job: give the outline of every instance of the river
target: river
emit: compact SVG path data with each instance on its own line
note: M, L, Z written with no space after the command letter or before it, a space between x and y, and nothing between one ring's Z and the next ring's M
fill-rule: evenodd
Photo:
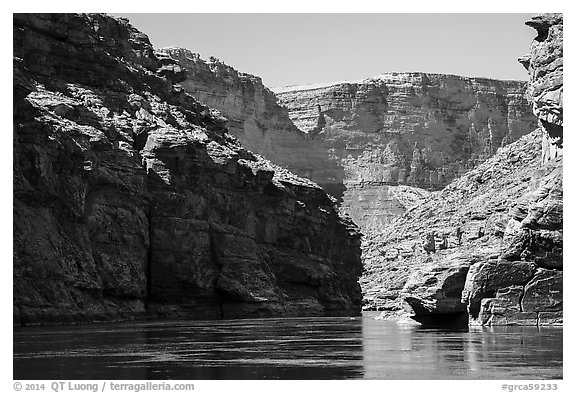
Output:
M446 329L428 329L412 325L373 319L375 314L365 313L362 317L290 318L208 321L153 321L73 326L14 328L13 345L14 379L184 379L191 380L214 379L505 379L562 379L563 328L509 327Z

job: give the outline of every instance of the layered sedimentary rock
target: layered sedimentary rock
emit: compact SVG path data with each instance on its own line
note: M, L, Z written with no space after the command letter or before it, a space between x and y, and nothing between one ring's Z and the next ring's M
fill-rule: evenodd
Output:
M563 102L563 14L542 14L534 17L526 23L537 31L537 37L533 40L530 53L519 60L529 72L530 80L527 93L532 104L533 112L536 116L542 129L546 131L543 140L543 160L552 159L562 154Z
M364 251L367 273L362 280L368 307L400 311L404 299L419 320L453 320L466 313L471 324L492 325L510 324L541 325L562 323L563 210L562 169L562 15L539 15L526 24L537 27L538 36L533 42L530 55L520 60L531 70L528 95L540 124L539 129L500 150L489 160L450 184L439 193L405 214L381 235L368 240Z
M493 157L456 180L420 204L409 210L380 233L367 238L363 245L363 258L365 262L365 272L361 280L367 307L392 311L403 310L403 299L408 298L411 304L421 303L421 310L428 309L430 313L436 313L442 304L450 304L450 312L466 312L466 304L459 304L468 268L475 263L483 261L496 261L506 248L504 237L508 220L507 212L515 206L517 199L534 187L539 178L527 181L540 167L540 154L541 138L539 132L535 131L498 151ZM445 279L457 275L459 288L454 290L452 283L448 292L444 287Z
M333 156L344 169L344 179L334 174L330 177L344 183L343 207L359 225L369 233L380 231L406 209L395 194L401 192L396 186L403 185L431 191L440 189L457 177L494 154L498 148L506 145L534 129L535 123L524 97L525 83L422 73L388 73L359 82L334 84L329 86L291 87L276 90L280 103L288 108L290 117L298 127L308 133L309 137L329 147ZM324 184L332 180L313 178L317 182Z
M181 86L200 101L217 109L228 119L231 132L250 150L259 153L299 175L313 180L338 199L342 207L366 233L377 232L433 190L439 190L453 179L493 155L496 150L532 130L537 125L524 98L525 83L418 73L402 73L386 74L359 82L326 86L278 88L275 94L263 85L260 78L240 72L216 59L203 60L197 54L183 48L167 48L159 51L160 55L176 60L188 73Z
M280 105L274 93L267 88L259 77L241 72L213 57L206 61L196 53L184 48L171 47L158 50L158 56L176 60L179 66L187 71L187 76L181 83L182 88L201 102L218 110L228 121L227 125L230 133L237 137L243 146L252 152L260 154L278 164L303 177L312 179L336 197L342 193L343 187L341 180L344 175L343 169L329 153L327 147L319 141L310 140L305 132L296 127L289 117L287 109Z
M515 283L489 279L498 276L494 267L479 263L468 275L462 300L467 303L472 322L478 324L559 324L563 322L562 272L563 268L563 162L562 158L563 136L563 14L542 14L534 17L525 24L536 29L538 35L532 42L530 54L520 59L530 74L528 94L534 113L538 120L542 141L541 154L543 165L533 176L538 176L539 182L528 192L521 196L510 211L506 231L506 248L501 257L510 267L508 275L514 277L522 274L521 264L525 261L531 263L533 275L522 291L514 287ZM484 286L485 281L489 281L490 291Z
M178 84L186 80L186 70L172 59L156 55L147 37L123 20L101 15L47 14L14 14L14 278L14 320L16 324L72 322L129 318L141 316L172 316L204 318L287 315L357 314L360 307L360 237L355 226L336 212L333 201L318 185L296 176L242 147L228 132L224 119L209 107L199 103Z

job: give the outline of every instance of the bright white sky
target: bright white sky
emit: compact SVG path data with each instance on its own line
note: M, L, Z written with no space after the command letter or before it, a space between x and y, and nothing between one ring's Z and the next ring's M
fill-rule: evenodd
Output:
M399 72L418 71L504 79L527 80L527 73L516 59L527 53L536 31L523 24L534 14L386 14L382 13L360 14L222 14L115 14L129 19L134 26L147 34L155 47L180 46L200 53L203 58L216 57L240 71L260 76L268 87L361 79L387 72Z

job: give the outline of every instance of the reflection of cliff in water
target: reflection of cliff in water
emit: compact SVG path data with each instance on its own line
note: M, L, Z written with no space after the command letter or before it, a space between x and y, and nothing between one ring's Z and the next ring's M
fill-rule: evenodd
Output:
M366 320L363 326L364 379L522 379L562 378L562 329L556 328L518 327L511 326L487 328L466 328L458 330L426 329L410 324L400 324L390 321Z
M82 326L14 328L14 379L21 379L267 379L545 379L562 378L562 328L543 329L511 327L470 330L422 329L414 325L405 325L373 319L368 313L362 317L288 318L241 320L144 322Z

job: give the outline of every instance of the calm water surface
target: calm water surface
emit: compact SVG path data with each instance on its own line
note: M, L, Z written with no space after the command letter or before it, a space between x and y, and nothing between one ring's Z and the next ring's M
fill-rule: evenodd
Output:
M374 313L355 318L296 318L212 321L146 322L82 326L14 328L14 379L319 379L562 379L562 328L504 327L454 330L430 329L373 319Z

